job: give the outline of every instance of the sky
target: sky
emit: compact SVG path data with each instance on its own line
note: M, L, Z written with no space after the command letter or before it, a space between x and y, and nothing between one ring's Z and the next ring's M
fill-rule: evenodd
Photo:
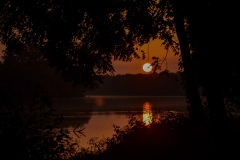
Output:
M175 55L174 54L172 51L168 51L168 52L165 50L163 45L161 45L161 41L159 40L156 40L152 41L148 44L141 47L141 50L144 50L146 54L146 57L143 61L140 57L140 59L134 59L130 62L114 61L113 60L113 65L115 69L115 74L136 74L140 73L145 74L147 73L143 71L143 65L148 62L151 63L153 62L152 59L153 56L161 58L159 59L164 59L166 57L167 64L167 67L165 62L164 64L163 62L162 69L163 70L167 69L171 72L177 72L178 70L178 61L179 57ZM166 56L166 52L167 54L167 58ZM142 53L138 54L141 55L141 54ZM148 57L149 54L149 58Z
M148 62L150 63L154 62L152 60L153 55L154 56L158 57L163 60L166 55L167 51L165 50L163 45L161 45L161 41L159 40L155 40L150 42L149 43L149 44L142 46L139 51L139 55L141 56L141 54L140 50L144 50L146 54L146 58L143 60L142 58L138 59L134 59L130 62L114 61L113 60L113 64L115 71L114 73L115 75L120 74L139 74L139 73L143 74L147 74L147 72L144 72L143 69L143 65ZM166 57L167 63L167 69L171 72L177 72L178 70L178 59L179 57L175 55L174 54L172 51L168 51L167 58ZM4 47L1 43L0 46L0 54L2 57L2 51L4 48ZM162 67L162 70L166 69L166 63L164 63Z

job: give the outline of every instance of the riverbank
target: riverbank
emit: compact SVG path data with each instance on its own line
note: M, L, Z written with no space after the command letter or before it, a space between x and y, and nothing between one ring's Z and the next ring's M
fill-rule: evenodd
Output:
M160 123L153 123L149 126L143 125L141 122L133 120L129 127L124 129L116 128L116 134L111 139L107 139L104 141L92 142L93 147L81 155L76 156L74 160L86 159L90 160L91 159L102 160L106 159L117 160L134 160L132 159L145 160L161 159L168 160L195 160L225 158L229 160L235 159L239 156L238 153L240 141L240 125L236 121L229 123L229 128L220 128L217 130L213 130L211 126L207 123L200 126L195 125L182 117L178 117L172 121L169 119Z

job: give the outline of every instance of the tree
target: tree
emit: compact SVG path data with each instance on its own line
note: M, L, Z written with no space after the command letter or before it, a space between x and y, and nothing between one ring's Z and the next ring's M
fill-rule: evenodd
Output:
M234 86L230 87L228 84L236 80L238 76L232 76L235 75L239 75L238 65L236 65L235 59L237 51L235 47L228 47L236 42L230 41L238 32L236 28L237 25L233 21L230 23L224 19L227 17L232 20L235 18L235 8L233 4L227 4L221 2L217 3L213 1L194 1L196 2L187 1L185 8L186 17L189 23L188 24L189 41L192 51L193 63L195 63L195 73L198 74L198 81L199 85L204 86L205 94L207 98L208 107L211 123L215 126L221 127L227 123L228 119L227 107L225 104L228 92L225 92ZM239 88L235 83L235 88Z
M189 44L187 32L185 28L185 17L183 8L184 8L182 1L177 1L173 0L172 2L171 0L174 18L173 18L175 26L176 32L180 46L182 61L186 80L186 84L187 96L190 102L192 114L193 119L200 122L205 118L204 114L204 110L202 104L200 96L196 79L194 72L193 64L191 56L191 49Z
M220 86L223 84L219 72L225 60L216 54L221 52L216 45L223 44L215 37L219 38L216 28L222 23L221 17L225 15L220 10L226 8L223 3L214 3L211 1L203 1L163 0L159 1L151 0L142 0L138 1L132 0L98 2L92 1L85 2L76 0L66 1L32 1L28 0L21 2L6 0L0 1L0 7L3 8L0 13L1 17L0 36L2 41L7 47L6 53L17 44L23 45L30 44L37 45L51 66L56 66L66 79L79 83L96 86L102 79L102 75L108 72L113 73L114 71L112 64L113 59L128 61L134 58L139 58L135 46L144 44L155 38L161 38L167 50L170 46L176 54L181 54L180 65L183 69L186 80L186 87L193 117L197 120L201 120L203 116L203 108L198 90L198 85L203 86L206 91L210 116L216 124L221 120L225 121L226 113L224 103L224 93ZM216 57L219 58L213 67L210 66ZM226 37L231 38L226 32L223 32ZM227 26L228 30L231 28L227 25L223 25L222 29ZM234 70L231 74L236 74L238 70ZM229 17L232 13L225 14ZM206 11L203 14L202 9Z
M237 51L235 47L230 48L232 41L223 41L222 38L229 39L227 40L233 39L235 34L238 34L237 25L234 20L236 17L234 4L225 4L224 2L218 3L210 0L206 1L161 0L158 5L159 9L159 18L160 23L158 31L160 38L165 40L166 47L172 47L176 54L178 54L180 50L181 58L181 64L184 70L184 74L186 79L186 88L191 107L193 117L197 118L203 117L203 110L197 87L200 86L204 88L207 99L207 105L209 112L210 119L213 125L220 127L228 122L228 117L225 104L226 97L229 98L229 90L234 90L231 88L240 88L236 85L230 87L230 86L226 84L231 84L239 78L239 67L236 62L236 54L233 54ZM231 19L231 24L223 19L227 17ZM237 93L231 97L236 100ZM175 34L178 39L173 39ZM229 56L225 55L229 52Z
M219 70L222 66L221 61L223 60L221 56L222 53L218 51L218 46L216 46L216 39L219 33L216 32L216 28L218 27L219 23L219 19L221 11L217 9L218 7L222 8L222 6L215 4L210 1L202 2L198 1L194 4L189 1L187 16L190 22L189 27L189 31L192 39L190 41L191 45L194 46L193 51L193 55L199 63L198 70L201 72L197 72L200 74L199 84L203 86L205 90L205 94L207 98L207 103L211 122L214 126L226 124L227 120L227 114L224 102L223 87L223 82ZM200 8L206 11L199 15ZM194 6L194 9L190 8L190 7Z
M113 73L114 69L112 65L112 59L117 59L125 61L129 61L134 57L138 57L137 53L134 50L134 43L132 40L132 35L125 28L123 24L125 17L123 12L125 6L132 2L105 1L106 3L91 1L84 2L75 0L71 1L34 1L27 0L20 3L16 1L5 0L0 2L1 12L1 24L0 28L1 32L1 40L7 47L6 52L17 44L22 45L28 44L33 44L37 45L49 62L50 66L56 66L66 79L73 82L88 85L97 85L97 82L101 82L101 75L108 72ZM96 5L92 6L93 2Z
M0 75L1 73L0 82L0 87L7 86L12 86L8 88L8 92L9 92L16 97L29 97L29 93L31 94L36 88L41 87L46 91L49 96L54 97L79 97L84 96L85 88L73 84L69 82L65 82L62 76L56 73L55 68L48 66L46 59L44 59L39 50L34 47L26 46L16 51L11 51L13 52L8 51L8 53L2 56L3 60L0 66Z

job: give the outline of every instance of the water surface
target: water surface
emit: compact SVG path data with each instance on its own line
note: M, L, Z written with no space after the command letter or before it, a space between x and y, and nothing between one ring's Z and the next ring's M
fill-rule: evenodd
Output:
M136 114L139 118L143 120L146 125L151 123L153 113L158 112L158 113L168 111L185 112L187 109L186 101L185 97L179 96L180 97L173 96L175 97L165 96L167 97L159 96L88 96L80 98L60 98L54 99L54 107L59 114L63 114L65 118L62 126L71 130L77 127L80 128L85 128L82 133L85 135L79 134L75 135L74 133L72 134L75 138L80 137L78 139L83 147L87 147L89 143L87 143L90 138L97 137L102 138L106 137L110 137L114 132L113 125L117 125L121 127L127 125L129 118L130 114Z

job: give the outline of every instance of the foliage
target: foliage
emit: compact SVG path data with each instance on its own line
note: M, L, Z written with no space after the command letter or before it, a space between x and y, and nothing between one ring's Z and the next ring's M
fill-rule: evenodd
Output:
M1 41L6 47L7 53L22 46L29 45L34 45L39 47L45 58L47 58L51 66L55 66L64 76L67 80L82 84L95 86L96 82L101 82L101 75L108 72L113 73L114 69L112 65L112 59L117 60L130 61L133 57L140 58L135 51L135 39L139 37L134 30L141 32L150 31L152 23L151 8L155 2L154 0L148 1L143 0L139 2L133 0L129 1L105 1L105 3L92 1L80 1L76 0L68 1L33 1L27 0L20 3L16 1L7 0L3 0L0 4L1 11L0 12L1 19L0 26L0 37ZM149 32L143 36L150 38ZM136 25L132 25L132 22L136 23Z
M1 87L0 106L0 127L0 136L1 144L0 149L2 157L6 157L9 159L21 159L25 160L30 159L68 159L77 149L77 144L73 142L69 135L68 130L60 129L62 128L57 129L62 119L59 115L55 115L51 107L51 102L48 96L47 97L41 89L37 90L33 93L32 97L26 98L20 98L12 97L6 90L5 93Z
M222 10L235 7L231 4L215 3L212 1L184 1L163 0L159 1L153 0L145 0L137 1L133 0L121 1L105 1L106 3L92 1L84 2L75 0L67 1L34 1L27 0L20 3L16 1L6 0L2 0L0 4L1 12L0 38L2 43L6 44L6 55L20 49L24 46L32 45L37 47L48 61L51 66L55 66L64 76L67 80L86 85L97 86L98 82L102 82L102 75L110 72L111 74L115 71L112 65L112 60L117 60L130 61L134 58L140 58L136 51L138 47L149 42L150 40L158 38L162 40L166 50L170 49L176 54L180 53L189 56L188 61L183 62L184 55L179 58L179 69L185 72L191 71L186 77L190 76L187 83L196 82L205 87L211 80L224 89L224 95L229 97L233 94L238 95L239 91L237 83L239 79L239 66L237 62L236 51L236 47L229 47L233 41L222 41L219 32L216 28L220 28L225 39L232 39L237 31L237 25L235 21L228 23L222 20L222 17L235 17L234 10L229 10L225 13L221 13ZM161 60L154 56L154 69L161 69ZM188 49L182 49L185 47L180 46L182 39L178 36L182 36L186 40L185 45ZM182 24L182 30L177 34L179 27L176 22L177 18ZM228 53L232 56L224 56L223 53ZM98 7L92 7L93 2ZM183 65L189 66L183 70ZM179 14L175 14L176 10ZM200 12L203 10L207 12Z
M212 129L208 123L197 125L192 122L188 114L184 113L167 112L161 114L161 117L157 117L158 114L154 115L153 121L150 125L146 125L141 119L139 119L133 114L129 117L129 121L127 125L121 128L114 125L115 134L111 137L103 139L94 139L90 140L92 147L83 149L74 156L73 160L95 160L112 159L116 160L125 159L137 159L141 160L150 159L154 159L157 157L174 160L181 159L203 159L207 157L211 159L218 157L226 156L230 159L235 157L238 154L237 149L234 145L238 144L240 141L238 134L240 133L240 126L236 123L230 123L233 125L227 131L223 128L217 134Z
M0 149L2 157L8 157L8 159L21 159L25 160L30 159L37 159L41 160L46 159L67 159L73 155L78 148L78 144L73 141L68 130L61 128L61 124L64 118L55 114L52 106L52 102L49 94L54 95L49 86L51 83L60 84L57 82L51 81L55 75L54 74L53 70L49 70L44 60L39 54L38 50L29 50L24 49L17 52L11 52L3 57L4 61L0 65L0 71L1 75L0 80L1 84L0 85L0 139L1 142Z
M80 1L76 0L66 1L37 1L26 0L22 1L2 0L0 3L0 41L7 47L4 53L8 55L20 53L18 51L27 46L37 46L37 48L50 65L56 67L61 74L68 80L88 86L97 86L97 82L102 82L102 76L108 72L113 73L114 69L112 65L112 60L116 60L131 61L132 58L139 58L135 46L144 44L148 42L152 39L159 38L163 40L163 44L167 50L170 48L177 54L181 53L181 57L179 65L180 69L184 67L186 79L187 94L192 108L197 107L195 114L200 112L202 108L199 98L198 85L202 86L206 89L206 93L210 115L220 127L225 118L225 109L224 100L233 103L235 107L239 102L239 65L237 55L238 49L238 45L237 41L233 40L239 32L239 27L237 21L235 3L226 3L222 2L216 3L212 1L199 1L163 0L159 1L151 0L147 0L105 1L106 3L92 1ZM3 124L2 135L7 136L8 130L10 137L14 133L12 140L24 140L23 142L16 143L21 146L25 144L25 139L21 137L23 132L19 126L26 126L16 124L25 122L22 110L25 109L25 102L13 96L14 91L7 96L8 90L15 86L8 85L1 88L1 112ZM131 143L123 141L121 131L116 127L116 131L120 136L112 141L118 143L117 147L123 145L123 149L128 153L126 146L133 147ZM93 142L98 151L102 153L101 146L97 145ZM139 137L133 137L130 132L128 137L135 138L144 138L145 134ZM53 151L55 154L55 142L51 141ZM132 129L137 132L140 125ZM22 90L18 90L19 92L14 95L21 95ZM9 78L13 83L18 79ZM156 58L156 68L159 69L158 62ZM36 86L33 88L29 87L35 92ZM31 108L36 105L26 105ZM145 130L145 126L139 130ZM63 131L60 135L65 136ZM30 90L26 92L30 95Z
M54 68L50 68L47 63L47 60L43 58L40 52L37 48L29 46L22 47L23 48L13 52L9 52L3 56L3 60L0 65L0 72L1 76L0 78L1 86L5 86L8 91L9 92L17 97L22 96L28 97L34 90L36 86L42 87L46 91L49 96L54 97L79 97L83 96L84 92L84 87L77 85L74 86L72 83L68 83L64 80L62 76L58 74Z
M141 159L146 156L153 157L159 153L154 153L155 151L151 150L164 144L160 141L167 137L160 137L163 136L170 136L167 134L173 134L175 131L178 132L178 129L183 127L183 126L187 125L188 121L187 115L183 114L179 114L172 112L167 112L162 114L164 116L160 118L162 119L157 118L157 112L152 121L151 125L146 125L142 120L137 118L135 114L131 114L127 125L121 128L115 125L113 126L115 133L110 137L102 139L92 139L88 142L92 145L88 148L84 149L76 155L74 159L106 159L110 158L115 159L126 159L137 158L137 157Z
M44 63L37 54L31 54L25 51L26 52L18 52L18 54L10 54L4 56L4 60L0 65L0 71L1 75L0 80L1 84L0 85L0 140L1 142L0 149L2 157L8 157L8 159L21 159L25 160L30 159L67 159L75 152L77 145L69 135L69 130L61 129L60 124L62 123L63 117L55 114L51 104L52 104L50 96L48 94L52 92L46 93L46 88L43 88L43 81L44 69L46 69ZM39 69L40 66L44 68Z

